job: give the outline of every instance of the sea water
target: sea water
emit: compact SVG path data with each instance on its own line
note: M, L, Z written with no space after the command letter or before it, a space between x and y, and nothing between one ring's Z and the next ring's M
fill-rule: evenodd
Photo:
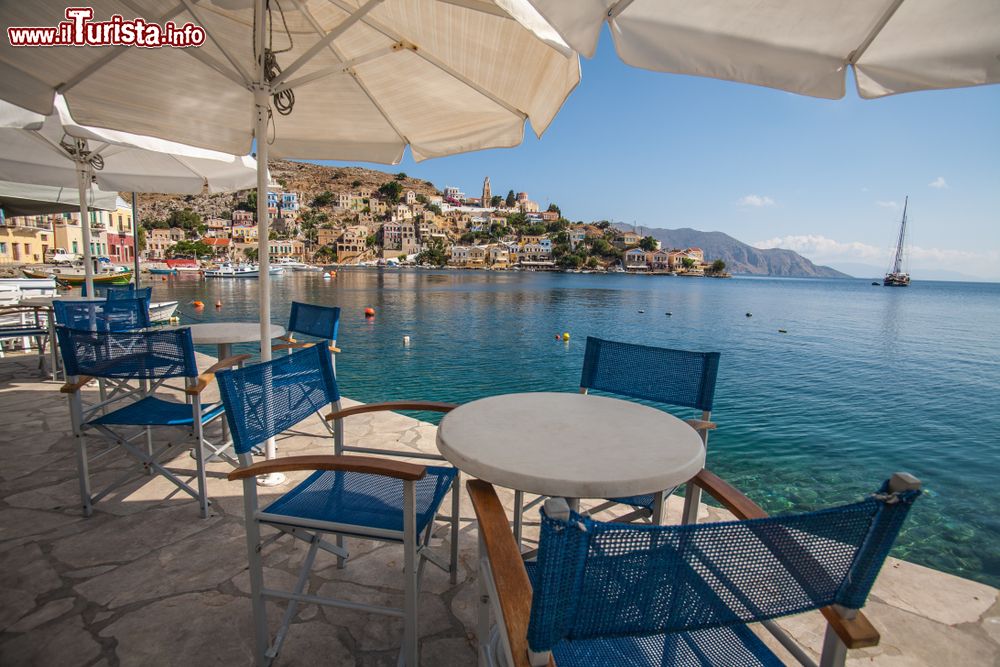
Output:
M916 506L893 555L998 586L1000 580L1000 285L915 281L907 288L872 287L870 280L714 279L651 276L506 272L342 269L332 281L317 273L287 273L273 279L272 321L286 324L292 299L342 307L337 369L343 395L366 402L404 398L463 402L495 394L525 391L577 391L586 336L721 353L713 419L720 427L710 435L707 465L771 512L815 509L863 498L894 471L907 470L921 478L928 493ZM183 322L257 319L258 280L183 276L153 277L154 300L178 299ZM545 429L543 424L511 424L511 438L522 428ZM189 305L195 298L207 304L201 311ZM375 308L375 318L364 317L367 307Z

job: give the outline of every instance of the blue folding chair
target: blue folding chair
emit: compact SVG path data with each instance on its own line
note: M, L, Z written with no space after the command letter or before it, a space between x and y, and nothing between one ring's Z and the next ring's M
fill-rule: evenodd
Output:
M291 308L286 334L278 339L285 342L272 347L272 351L285 350L290 351L314 345L321 341L325 341L331 353L335 354L341 351L336 345L341 308L337 307L316 305L292 301ZM311 340L301 340L296 338L295 333L306 337ZM334 370L336 365L334 356Z
M446 564L428 548L435 518L445 494L458 486L458 472L455 468L425 466L371 457L328 455L288 457L252 464L251 449L292 427L327 406L340 410L340 396L329 351L319 344L260 364L218 374L219 385L236 450L243 466L229 474L231 480L242 479L255 636L255 657L258 665L268 664L279 652L299 601L402 616L404 621L402 660L409 667L417 666L419 581L426 560L453 572L456 562ZM342 546L326 541L324 535L348 536L403 543L405 591L403 610L319 597L307 591L310 570L319 548L337 556L340 566L349 555ZM293 591L279 591L264 587L261 549L285 533L310 545ZM275 501L260 509L254 476L278 472L303 470L316 471ZM271 643L264 598L289 601L278 631ZM260 535L262 525L279 530L278 535L264 538ZM457 527L457 513L452 514L453 536Z
M132 331L150 327L149 304L149 297L136 297L134 298L114 298L103 301L53 300L53 308L56 324L71 329L98 331Z
M695 352L625 343L588 337L580 383L580 394L594 390L645 401L695 409L701 412L699 419L690 419L686 422L698 432L707 449L708 431L717 427L711 418L720 353L714 352ZM656 500L661 494L645 494L626 498L616 498L591 509L591 513L601 512L619 504L630 505L635 509L615 520L625 522L640 518L651 519L653 523L661 523L663 502ZM523 512L542 502L545 498L537 498L525 507L522 492L515 490L515 533L517 541L521 544ZM696 489L687 489L685 499L685 522L692 522L696 516L699 495ZM666 489L662 493L664 499L676 489ZM696 515L688 516L690 507Z
M211 382L216 371L242 363L250 355L240 355L219 361L202 374L198 372L190 329L155 331L89 331L58 326L56 330L68 380L60 390L69 396L73 432L76 439L81 497L85 516L90 516L96 503L124 484L143 474L159 473L197 500L202 517L207 517L209 501L206 493L205 446L221 456L226 443L217 446L205 437L204 428L223 414L222 403L202 404L200 395ZM154 450L152 428L181 428L192 438L197 469L194 488L164 466L164 462L175 455L179 448L172 441ZM97 494L91 491L91 464L116 446L143 464L141 472L129 469ZM102 389L101 400L95 404L84 405L81 389L95 377L114 383L114 391L107 396ZM167 400L156 395L170 378L185 378L186 403ZM93 457L89 455L86 435L94 430L114 444ZM136 443L145 438L145 449Z
M506 514L491 484L476 479L467 484L480 527L480 568L479 644L482 664L505 664L510 667L553 665L558 667L755 665L770 666L784 664L747 625L759 622L803 665L816 665L771 619L821 609L828 622L820 666L842 667L848 649L877 645L880 636L860 611L912 504L920 494L920 480L898 472L874 494L857 503L808 513L770 517L742 494L705 469L694 479L741 520L729 522L665 526L597 522L570 510L564 499L548 499L541 514L541 534L537 561L524 563L508 526ZM491 636L490 611L497 617L497 632Z
M136 289L133 283L128 285L111 285L106 288L104 292L105 298L109 300L135 298L145 298L148 302L151 298L152 288L150 287Z

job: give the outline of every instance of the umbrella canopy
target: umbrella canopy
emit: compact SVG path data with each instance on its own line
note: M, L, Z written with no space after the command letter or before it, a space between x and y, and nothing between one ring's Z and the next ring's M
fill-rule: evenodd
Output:
M267 49L267 86L275 96L275 113L268 115L269 152L275 157L359 160L396 164L409 144L415 160L486 148L515 146L521 142L526 118L538 134L545 130L579 79L579 61L553 31L534 26L548 41L527 30L491 0L274 0L193 0L166 5L159 0L95 0L94 22L117 14L181 26L188 22L204 28L207 37L201 46L184 48L33 48L0 46L0 98L41 113L50 112L53 91L63 92L77 121L239 154L249 153L255 132L254 88L261 83L256 54ZM65 1L37 0L4 4L4 23L13 26L53 26L64 19ZM263 49L256 49L254 29L263 30ZM531 12L524 0L505 0L503 4L520 5Z
M80 215L87 290L92 293L93 266L87 210L92 205L94 184L106 190L192 194L246 189L255 185L257 173L254 160L158 139L121 132L88 127L74 122L61 95L54 99L54 113L46 117L0 100L0 179L15 179L55 187L76 187Z
M992 0L758 0L749 3L724 0L529 0L551 27L555 28L569 45L587 57L593 56L602 26L607 21L619 56L628 64L652 70L717 78L776 88L817 97L834 99L844 97L846 69L853 66L859 95L865 99L919 90L962 87L1000 82L1000 2Z
M0 181L0 206L5 216L27 216L74 212L80 209L79 193L77 188L43 186L5 181ZM117 208L118 193L92 189L89 196L89 208L112 211Z
M156 192L184 194L224 192L254 187L256 183L256 163L251 157L240 157L145 136L85 126L76 122L70 114L64 99L57 95L54 104L54 113L45 117L0 100L0 178L63 187L77 187L76 141L86 143L93 172L93 181L102 189L111 191Z

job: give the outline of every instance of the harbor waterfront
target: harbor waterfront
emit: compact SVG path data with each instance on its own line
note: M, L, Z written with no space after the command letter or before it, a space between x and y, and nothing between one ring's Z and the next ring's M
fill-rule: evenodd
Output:
M1000 583L1000 518L991 510L1000 499L997 487L1000 416L993 393L1000 382L1000 355L994 341L1000 328L1000 284L914 281L908 291L873 287L868 280L733 279L691 281L666 277L469 271L341 269L333 280L316 273L285 273L272 281L273 322L285 323L292 299L342 307L337 367L344 394L365 402L418 395L429 400L463 402L491 395L524 391L574 391L578 385L586 335L653 345L722 352L713 418L720 425L709 441L708 465L771 512L819 508L855 499L870 491L870 480L902 468L922 478L929 496L915 508L892 554L898 557L996 586ZM208 280L184 274L147 277L155 300L178 300L182 323L257 319L258 281ZM511 424L512 436L538 424Z

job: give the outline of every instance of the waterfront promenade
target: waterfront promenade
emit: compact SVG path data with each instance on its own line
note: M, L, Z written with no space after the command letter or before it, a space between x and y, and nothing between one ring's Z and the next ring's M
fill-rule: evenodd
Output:
M75 462L66 402L56 383L39 380L33 356L9 356L0 363L0 665L250 665L250 612L240 484L224 480L225 464L212 464L209 488L214 504L209 519L199 520L195 502L158 476L137 482L98 507L94 517L85 520L79 513ZM877 583L865 612L882 634L880 646L850 653L849 665L1000 665L1000 590L890 558ZM427 567L420 604L422 665L475 665L476 529L468 499L463 497L459 581L452 587L445 572ZM398 622L385 617L306 605L300 610L276 665L394 665L401 629ZM345 570L336 570L334 559L321 552L310 583L313 591L336 587L339 594L359 601L394 604L402 598L401 550L397 547L349 539L352 558ZM347 419L347 439L362 445L435 452L435 426L398 414L377 413ZM279 441L279 455L328 452L332 445L318 421L311 421ZM265 576L288 584L306 550L290 539L271 547L265 561ZM816 656L822 640L823 621L818 612L782 620L781 625ZM730 518L724 510L702 506L700 521ZM182 450L172 467L193 471L193 461ZM669 503L669 521L677 521L681 503L675 498ZM269 613L273 626L280 620L276 605ZM261 491L277 495L288 486ZM501 495L509 506L511 493Z

